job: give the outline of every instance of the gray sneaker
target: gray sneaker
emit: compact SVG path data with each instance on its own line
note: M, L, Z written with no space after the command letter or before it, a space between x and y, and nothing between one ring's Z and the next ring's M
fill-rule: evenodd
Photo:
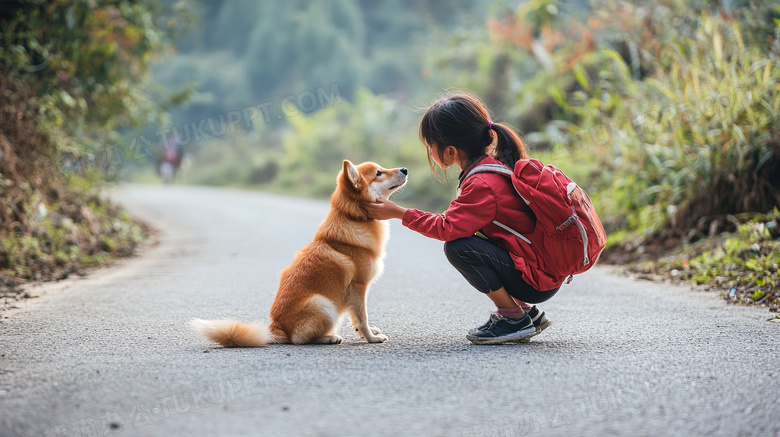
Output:
M517 341L536 335L536 329L529 315L525 314L521 319L514 319L503 317L493 314L491 317L491 323L486 329L482 329L472 334L467 334L467 339L475 344L501 344L506 342Z
M535 305L526 313L530 316L538 334L539 333L551 325L552 323L546 316L544 311L539 310ZM467 334L472 335L478 331L486 329L490 326L494 315L500 317L496 312L492 312L490 317L487 322L470 330ZM530 341L529 339L525 339L524 342Z

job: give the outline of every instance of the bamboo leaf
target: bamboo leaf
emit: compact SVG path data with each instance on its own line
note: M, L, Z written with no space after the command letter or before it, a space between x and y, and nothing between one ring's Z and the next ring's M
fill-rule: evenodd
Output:
M548 87L548 91L551 95L557 104L566 111L570 111L570 105L566 101L561 93L556 87L552 85Z
M754 170L753 174L758 174L759 171L763 165L765 163L770 159L773 154L773 150L769 150L763 154L760 158Z
M675 101L677 100L677 94L662 84L655 78L648 78L646 81L652 86L658 89L662 93L670 99L670 100Z
M586 76L584 68L579 64L577 64L574 69L575 78L582 87L589 91L591 88Z
M722 60L722 41L721 36L719 32L715 32L713 36L713 46L714 50L715 60L719 62Z
M736 37L740 52L745 50L744 42L742 36L742 32L741 27L739 21L735 20L734 19L733 26L733 33Z
M770 76L770 74L772 67L772 63L768 61L766 66L765 66L762 83L764 86L768 85Z
M619 53L613 50L609 49L602 49L602 53L614 60L617 67L624 79L630 76L629 73L629 69L622 57Z
M747 144L749 142L748 141L742 130L738 125L734 124L733 126L732 124L733 130L737 135L743 144Z

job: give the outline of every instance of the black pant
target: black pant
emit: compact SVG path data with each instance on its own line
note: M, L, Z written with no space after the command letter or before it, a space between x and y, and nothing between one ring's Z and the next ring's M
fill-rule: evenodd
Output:
M508 252L489 241L477 236L472 236L444 243L444 251L449 261L464 277L470 284L482 293L486 293L497 290L503 286L511 296L521 301L534 304L546 301L556 294L559 288L545 291L538 291L523 280L521 272L516 269Z

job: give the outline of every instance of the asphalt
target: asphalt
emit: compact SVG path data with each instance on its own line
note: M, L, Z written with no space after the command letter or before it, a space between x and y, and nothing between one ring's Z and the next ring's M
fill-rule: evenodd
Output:
M444 259L441 242L429 240L393 222L384 275L373 288L368 300L369 320L390 338L385 344L366 344L345 324L343 345L277 346L253 349L221 349L199 339L188 326L189 319L227 317L266 321L280 272L311 236L328 209L328 203L246 191L190 187L128 186L114 190L112 196L162 231L160 243L137 257L77 280L33 287L30 292L41 297L27 300L0 318L0 436L350 436L354 435L497 436L544 435L613 436L780 436L780 324L767 323L767 310L728 306L715 294L664 284L633 280L599 266L565 286L552 300L541 305L554 325L527 344L477 346L467 343L465 332L484 321L491 309L488 299L471 288Z

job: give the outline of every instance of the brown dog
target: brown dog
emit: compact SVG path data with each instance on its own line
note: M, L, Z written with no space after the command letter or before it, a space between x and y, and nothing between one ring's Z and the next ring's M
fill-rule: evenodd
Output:
M258 322L247 324L233 320L193 320L192 324L202 336L225 347L242 347L263 346L270 343L291 343L296 344L317 343L336 344L344 340L336 333L345 312L349 315L354 329L370 343L383 342L387 340L380 330L368 324L366 302L369 287L383 271L384 248L389 235L388 224L384 221L367 219L362 202L374 202L377 197L386 198L407 182L407 170L403 168L389 170L369 161L356 166L346 159L337 180L337 187L331 197L332 210L319 226L313 242L297 253L293 262L282 273L279 287L270 311L271 323L267 329Z

